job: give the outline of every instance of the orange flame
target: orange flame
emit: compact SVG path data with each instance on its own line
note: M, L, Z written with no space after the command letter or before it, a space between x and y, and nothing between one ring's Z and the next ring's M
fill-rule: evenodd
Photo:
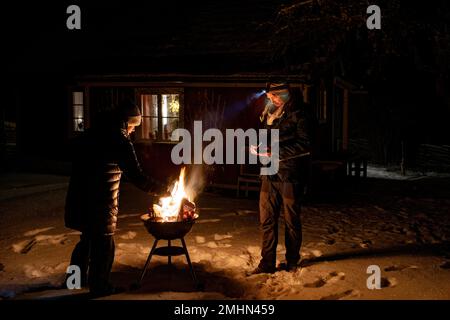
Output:
M165 222L172 221L176 221L179 213L182 201L184 198L192 201L186 191L185 184L185 170L184 166L181 170L178 181L176 181L170 193L171 195L167 197L161 197L159 200L159 204L153 204L153 211L156 217L161 218Z

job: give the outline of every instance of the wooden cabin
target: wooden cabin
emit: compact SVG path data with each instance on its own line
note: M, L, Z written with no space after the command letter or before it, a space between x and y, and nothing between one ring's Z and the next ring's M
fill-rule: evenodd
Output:
M178 128L185 128L192 131L193 121L202 120L204 130L209 128L226 129L246 129L259 127L259 116L265 105L265 96L261 94L269 78L266 74L200 75L172 74L168 75L156 74L116 74L112 75L84 75L76 77L73 85L68 87L67 122L66 135L70 138L94 124L98 112L112 108L123 98L132 98L139 104L143 118L142 125L136 129L133 138L136 149L145 170L150 174L162 180L177 172L177 166L171 162L171 151L175 144L172 132ZM333 79L320 79L315 83L307 82L303 75L288 75L292 89L298 92L314 116L314 162L318 171L325 170L330 161L335 161L339 166L333 170L347 170L346 159L338 154L348 150L350 145L349 128L349 115L350 103L355 95L366 93L357 90L355 86L337 77ZM242 187L245 191L257 189L256 169L236 164L215 164L208 167L208 186L230 189L240 189L237 182L244 181Z
M93 18L78 32L48 28L47 33L36 30L36 36L23 55L16 58L9 68L8 102L16 112L13 118L16 124L16 156L18 165L35 170L67 173L69 139L94 124L96 114L105 109L112 108L124 97L133 97L140 105L145 120L134 135L134 141L145 170L157 177L164 177L176 171L170 161L171 133L175 128L190 128L194 120L203 120L205 127L228 128L250 128L258 125L258 116L264 106L264 98L255 98L271 77L285 78L300 92L314 115L314 161L338 161L345 165L339 153L352 148L352 128L359 123L351 115L364 109L364 91L344 77L338 66L341 62L333 56L316 56L320 40L309 38L307 33L295 38L295 45L290 46L292 37L278 31L286 29L276 23L282 17L283 5L269 0L256 1L207 3L197 7L189 3L183 3L173 11L170 4L161 2L130 7L128 15L124 15L121 5L111 7L106 17L104 8L91 4L82 7ZM242 174L242 168L231 165L218 165L213 167L210 183L226 188L235 188L238 176ZM329 167L318 162L318 170Z

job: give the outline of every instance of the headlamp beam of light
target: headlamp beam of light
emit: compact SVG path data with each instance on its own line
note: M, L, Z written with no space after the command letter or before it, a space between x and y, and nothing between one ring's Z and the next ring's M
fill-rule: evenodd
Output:
M260 92L254 94L253 97L253 99L257 99L261 97L262 95L266 94L266 90L263 90L259 91Z

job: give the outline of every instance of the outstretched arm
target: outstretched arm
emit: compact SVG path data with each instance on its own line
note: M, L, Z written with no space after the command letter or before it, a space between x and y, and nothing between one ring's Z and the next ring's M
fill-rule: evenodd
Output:
M158 194L164 192L165 187L158 181L146 175L143 171L140 165L136 155L134 147L131 140L127 139L122 142L121 147L119 166L125 173L132 183L142 190L146 192L154 193Z

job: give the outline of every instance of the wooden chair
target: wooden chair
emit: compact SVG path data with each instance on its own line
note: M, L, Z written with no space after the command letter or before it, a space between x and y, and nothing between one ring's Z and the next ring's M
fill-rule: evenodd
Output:
M248 197L249 193L249 191L258 191L261 182L260 179L259 174L253 173L251 171L249 167L253 165L240 164L240 171L237 180L236 196L239 198L240 194L240 190L243 189L245 190L245 197Z

